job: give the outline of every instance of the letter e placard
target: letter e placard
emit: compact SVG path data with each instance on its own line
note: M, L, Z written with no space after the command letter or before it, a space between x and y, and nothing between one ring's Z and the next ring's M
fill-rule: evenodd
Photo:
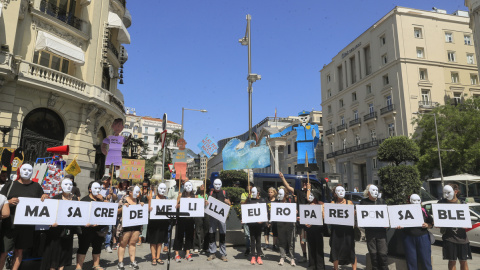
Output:
M354 226L354 205L342 204L338 204L326 203L324 204L325 218L325 223L328 224L337 225Z
M151 202L152 211L150 213L150 219L169 219L166 215L162 215L161 213L170 212L176 212L176 206L177 202L176 200L158 199L152 199Z
M117 217L118 209L118 204L116 203L98 202L94 201L96 202L91 202L90 215L90 219L88 223L92 225L115 225Z
M469 207L468 204L442 204L436 203L432 205L432 210L434 221L435 227L467 228L471 228L472 226Z
M122 226L125 227L130 227L140 225L148 224L148 204L145 204L142 206L139 204L135 205L129 205L128 207L124 206L122 208L122 222L123 220Z

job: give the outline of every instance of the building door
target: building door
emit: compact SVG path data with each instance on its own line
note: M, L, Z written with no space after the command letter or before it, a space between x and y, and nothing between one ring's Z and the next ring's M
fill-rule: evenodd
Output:
M367 168L366 163L362 164L359 164L359 170L361 182L361 190L365 190L366 186L368 185L367 174Z

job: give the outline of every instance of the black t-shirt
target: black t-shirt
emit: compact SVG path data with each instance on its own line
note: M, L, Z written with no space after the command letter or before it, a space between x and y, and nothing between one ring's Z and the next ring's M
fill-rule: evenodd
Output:
M72 194L73 194L78 198L82 197L81 196L80 189L78 187L74 186L72 188Z
M102 202L103 201L99 199L94 197L94 199L93 199L88 195L84 197L80 200L83 201L90 202L94 201L98 201Z
M307 203L306 192L307 191L296 189L294 189L294 195L296 196L297 200L297 205L301 204L305 204Z
M386 205L386 202L381 198L377 198L377 200L373 201L369 199L369 197L362 199L359 204L362 205ZM386 228L378 227L365 227L365 230L373 231L386 232Z
M461 244L465 244L469 243L465 228L441 228L442 238L443 241L454 242L452 243ZM448 203L452 203L447 200L447 199L444 198L440 200L439 199L438 203L446 204ZM460 199L457 199L457 201L453 203L458 203L458 204L463 203Z
M216 190L210 192L210 196L224 203L225 203L225 199L229 199L227 192L225 190L221 190L217 192L218 191L214 191Z
M420 236L424 235L428 233L428 229L427 228L417 227L411 227L409 228L404 228L403 230L405 234L412 236ZM425 223L433 225L433 217L425 211L426 210L422 208L422 212L424 220Z

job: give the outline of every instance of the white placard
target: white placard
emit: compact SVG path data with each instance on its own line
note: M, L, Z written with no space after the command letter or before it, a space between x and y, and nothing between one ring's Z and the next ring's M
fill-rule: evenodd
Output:
M91 225L116 225L116 221L118 212L118 203L113 203L101 202L93 201L91 203L90 218L88 223Z
M181 198L180 201L180 212L188 213L191 215L188 217L204 217L204 215L205 203L203 198Z
M143 206L139 204L135 205L129 205L128 207L124 205L122 208L122 226L125 227L130 227L140 225L148 224L148 204L144 204Z
M360 227L383 227L387 228L390 227L388 214L387 205L356 205L356 210L358 225Z
M441 204L437 203L432 205L432 212L434 220L435 227L466 228L472 228L470 213L469 209L468 204Z
M266 203L258 203L254 204L242 204L241 206L242 218L242 222L245 223L266 222L268 222L267 207Z
M322 205L306 205L301 204L299 207L300 224L319 225L323 225Z
M15 216L14 220L14 224L34 225L51 225L55 223L56 219L58 204L59 200L45 199L42 203L41 199L35 198L19 197L19 202L16 208Z
M345 204L325 203L324 205L325 219L325 223L328 224L337 225L354 226L355 218L355 214L354 205Z
M408 204L404 205L398 205L388 206L389 217L390 221L390 225L392 228L401 227L421 227L424 222L424 215L420 204Z
M60 225L85 226L89 222L90 216L90 206L91 206L90 202L78 201L60 200L59 202L56 223Z
M225 223L230 209L230 206L216 199L209 195L208 200L208 204L205 208L205 213L223 223Z
M159 213L172 212L176 212L176 206L177 202L176 200L158 199L152 199L151 202L152 211L150 213L150 219L169 219L166 215L162 215Z
M296 203L271 203L270 221L283 222L296 222Z

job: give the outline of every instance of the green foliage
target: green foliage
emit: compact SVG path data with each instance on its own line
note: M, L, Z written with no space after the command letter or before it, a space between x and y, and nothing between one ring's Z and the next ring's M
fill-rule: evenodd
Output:
M171 174L169 170L167 170L163 173L165 174L164 179L168 180L169 179L171 178Z
M222 181L223 186L230 187L228 186L233 186L234 183L238 181L240 182L240 186L242 187L246 187L247 185L247 180L248 176L247 173L241 170L240 171L234 170L223 170L221 171L220 172L219 177Z
M241 204L237 203L239 204L232 204L233 209L234 209L239 220L242 220L241 211Z
M241 198L241 194L245 192L245 189L240 187L224 187L221 189L225 190L230 198L232 204L236 204L240 203Z
M411 165L402 165L396 166L386 166L379 169L378 173L382 183L387 204L392 205L397 205L404 204L408 203L408 197L414 193L418 193L421 187L422 183L420 179L420 175L416 167Z
M152 158L145 160L145 177L150 178L155 174L155 157L152 157Z
M397 136L386 139L379 147L378 152L378 159L381 161L392 162L398 165L402 162L411 161L417 161L419 157L420 150L414 141L405 136Z

